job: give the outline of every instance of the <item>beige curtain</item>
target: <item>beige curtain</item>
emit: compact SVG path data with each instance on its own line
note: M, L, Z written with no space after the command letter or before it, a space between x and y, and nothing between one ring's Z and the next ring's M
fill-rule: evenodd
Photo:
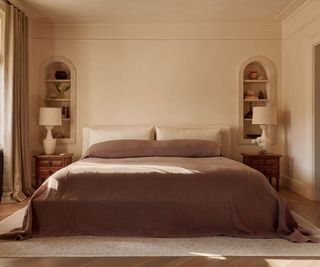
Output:
M22 201L33 192L31 176L31 163L29 155L28 134L28 73L27 69L28 65L28 21L26 16L19 10L11 4L6 1L5 18L4 74L4 117L3 121L4 133L4 142L3 146L4 156L4 167L3 188L2 203L6 203L14 201Z

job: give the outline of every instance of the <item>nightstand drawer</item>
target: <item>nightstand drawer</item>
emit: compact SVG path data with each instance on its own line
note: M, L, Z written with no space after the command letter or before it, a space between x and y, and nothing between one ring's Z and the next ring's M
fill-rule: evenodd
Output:
M70 153L65 153L61 154L47 155L41 154L34 156L36 165L36 187L39 187L41 183L51 176L51 175L70 164L72 161L72 154Z
M265 154L259 154L241 153L243 157L243 163L259 171L265 175L268 179L269 177L269 181L272 185L272 178L276 178L276 190L279 191L280 168L280 159L283 155L269 153Z
M270 158L260 158L262 159L256 158L252 158L254 159L250 159L250 165L253 166L273 166L277 165L279 161L278 159Z
M63 160L39 160L39 166L54 167L59 167L63 166Z

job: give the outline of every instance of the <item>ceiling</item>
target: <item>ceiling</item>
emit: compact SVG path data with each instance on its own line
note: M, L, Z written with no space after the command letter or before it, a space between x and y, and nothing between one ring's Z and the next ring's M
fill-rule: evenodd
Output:
M216 21L272 21L281 19L288 14L306 0L20 0L21 5L25 11L33 21L43 22L64 23L89 23L93 22L116 23L208 23Z

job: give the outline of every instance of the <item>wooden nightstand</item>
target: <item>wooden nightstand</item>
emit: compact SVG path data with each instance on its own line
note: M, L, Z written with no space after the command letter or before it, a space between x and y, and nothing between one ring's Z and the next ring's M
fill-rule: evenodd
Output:
M72 162L72 155L74 154L68 153L61 153L63 154L58 154L48 155L42 154L36 155L34 156L36 164L36 187L38 188L41 184L44 181L51 175L57 171L68 165Z
M259 154L241 153L243 157L243 163L259 171L264 174L268 179L269 177L269 182L272 183L272 177L276 178L276 190L279 191L280 168L280 159L282 155L270 153L263 154Z

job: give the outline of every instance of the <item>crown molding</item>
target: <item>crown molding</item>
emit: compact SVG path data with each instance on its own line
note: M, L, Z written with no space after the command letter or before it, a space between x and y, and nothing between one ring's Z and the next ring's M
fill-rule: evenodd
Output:
M319 9L320 5L320 1L318 0L307 0L305 3L298 8L287 18L283 21L282 22L282 36L283 40L290 38L292 36L298 32L301 31L310 25L314 24L315 26L315 21L318 21L320 16Z
M292 14L301 6L310 0L295 0L292 2L284 9L275 17L274 16L274 20L281 22L287 18Z
M310 0L294 0L283 9L279 14L274 17L270 17L270 19L256 19L252 20L240 19L221 19L199 20L170 20L164 21L162 20L146 21L142 19L134 20L119 20L97 19L93 19L90 17L79 17L75 19L71 17L67 17L55 18L53 21L40 12L28 4L26 0L9 0L14 4L22 10L28 15L30 20L34 23L41 24L212 24L221 23L262 24L271 24L280 23L296 11L299 7L307 2L310 2Z

